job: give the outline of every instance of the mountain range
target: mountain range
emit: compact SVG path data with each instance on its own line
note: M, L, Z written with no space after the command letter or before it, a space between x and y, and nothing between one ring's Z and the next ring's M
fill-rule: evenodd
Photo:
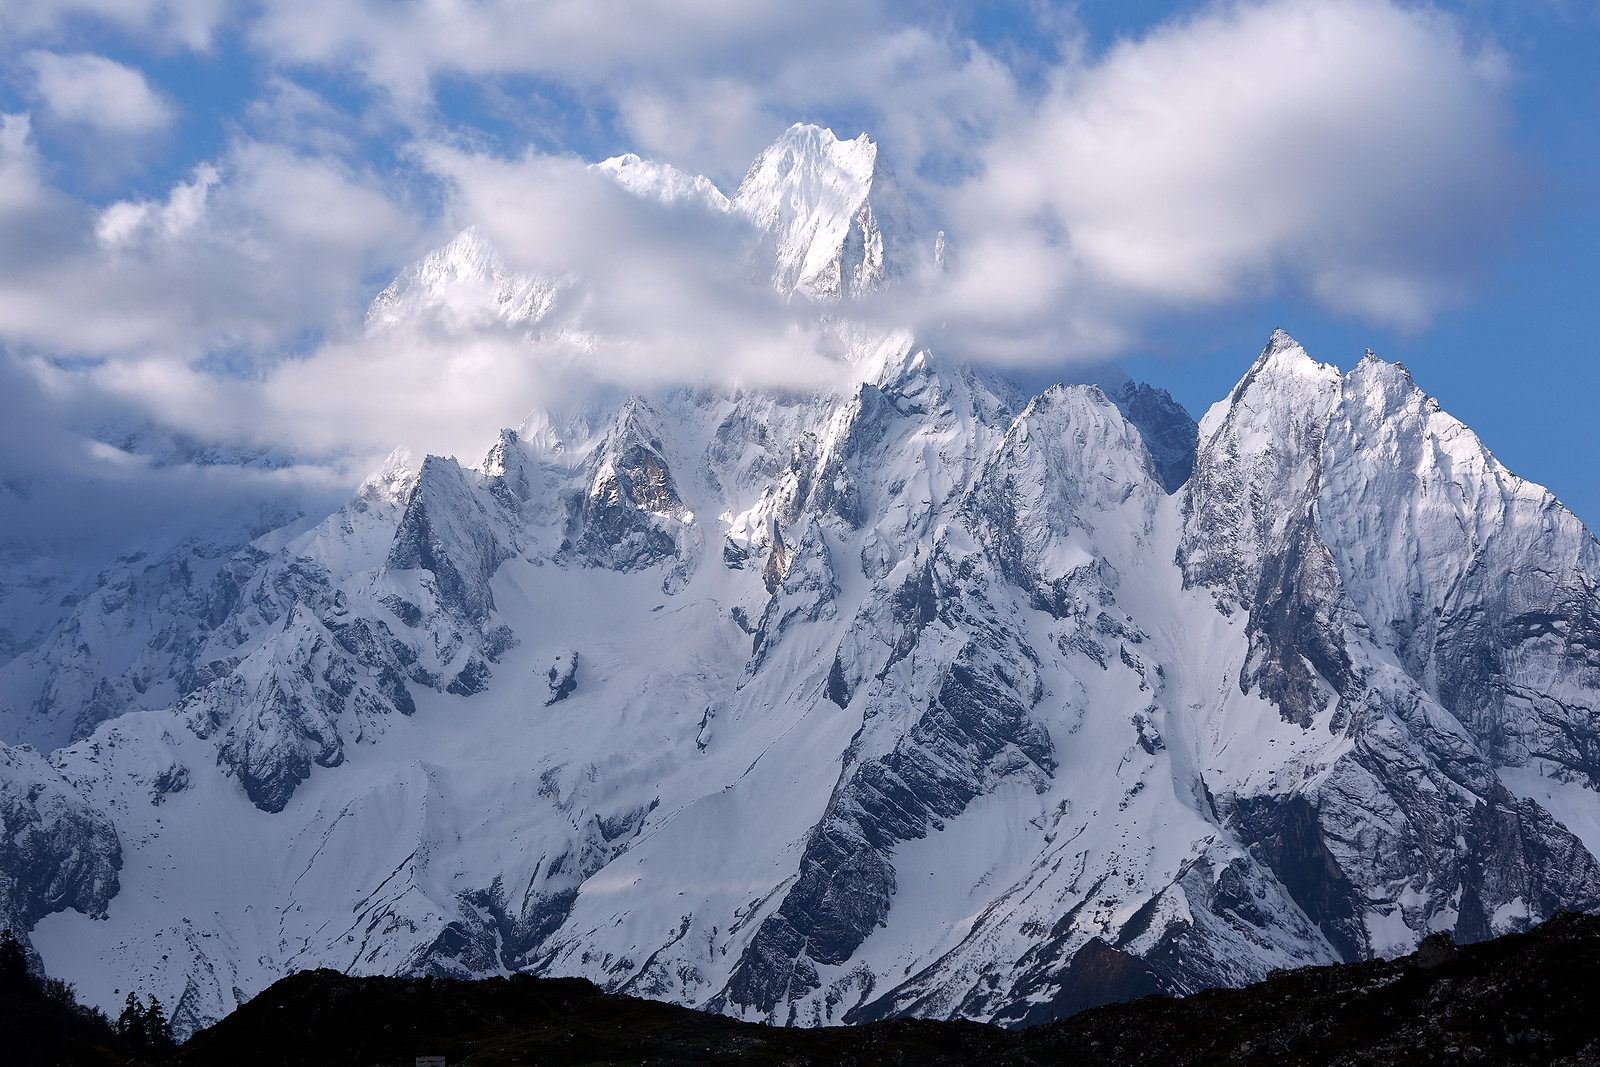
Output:
M1471 943L1600 904L1600 543L1549 492L1510 473L1398 365L1369 354L1347 372L1315 360L1282 330L1198 424L1163 391L1110 374L1029 394L1004 375L850 308L941 269L944 236L923 234L874 143L796 125L758 158L732 198L704 179L628 156L595 167L649 203L744 225L750 277L815 315L838 355L843 385L801 389L676 384L531 416L474 464L398 451L335 513L233 544L201 539L121 557L63 599L55 621L15 626L0 677L0 923L26 933L46 969L106 1007L134 988L170 1003L180 1035L214 1022L288 972L326 967L354 974L583 976L605 989L777 1024L813 1025L912 1016L1030 1025L1137 992L1182 993L1259 981L1276 969L1405 955L1436 931ZM581 279L516 273L477 229L402 270L367 313L374 337L469 314L533 336L584 328L564 302Z

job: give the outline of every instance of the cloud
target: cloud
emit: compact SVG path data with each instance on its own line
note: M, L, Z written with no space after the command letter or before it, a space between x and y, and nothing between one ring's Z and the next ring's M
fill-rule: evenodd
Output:
M412 128L432 136L434 92L442 82L465 79L515 105L549 91L566 101L567 117L585 111L594 122L619 126L631 149L734 183L754 155L793 121L852 122L904 150L905 167L913 171L928 154L962 154L1014 102L1015 86L1008 66L955 31L952 16L938 5L906 5L840 0L798 5L780 0L648 0L623 4L612 0L557 0L532 6L507 0L413 0L327 4L306 0L283 0L267 7L249 32L254 47L280 65L353 75L388 101Z
M290 427L289 438L333 455L356 448L379 456L399 441L476 460L501 426L516 426L537 409L575 403L597 388L637 389L666 384L817 385L843 377L812 314L753 281L745 259L753 234L745 222L692 200L667 205L635 196L599 170L573 159L529 153L509 160L434 144L423 152L426 165L448 188L452 217L482 234L507 270L557 289L552 311L537 323L511 322L495 313L492 285L444 292L438 305L423 304L393 330L379 327L340 339L276 367L247 401L269 426Z
M928 27L884 23L868 32L831 36L810 49L802 46L751 56L748 64L720 71L682 75L669 80L637 78L615 86L620 114L641 153L652 153L683 166L729 176L736 183L751 158L794 120L831 124L842 137L867 132L882 144L912 195L922 194L927 179L938 183L964 175L978 165L977 152L996 130L1015 120L1025 106L1014 72L992 53L971 42Z
M207 535L235 538L277 526L298 513L325 514L348 492L348 476L341 470L317 466L245 466L171 461L171 457L134 454L98 441L94 429L152 429L127 405L98 391L90 378L0 352L0 553L30 557L44 552L68 567L85 564L94 568L126 548Z
M1026 87L1017 69L959 32L960 20L938 8L659 2L631 5L624 21L606 4L548 3L533 11L491 3L276 4L252 30L257 45L283 63L343 66L400 100L424 100L440 77L545 79L566 86L592 109L610 108L639 151L731 181L770 136L796 118L831 120L847 136L865 128L881 141L911 194L954 239L961 269L938 299L940 320L962 323L975 351L1011 360L1111 352L1130 343L1149 316L1288 292L1371 322L1413 330L1468 290L1482 249L1496 240L1518 199L1519 168L1506 140L1505 69L1492 50L1473 50L1437 9L1385 0L1272 0L1213 5L1093 56L1055 19L1057 64L1039 91Z
M37 155L32 144L30 118L25 114L0 114L0 227L25 215L37 207L47 196L39 176Z
M178 114L172 102L154 89L142 71L96 54L81 52L63 53L35 50L22 54L18 67L33 74L28 96L35 106L33 116L55 151L73 158L72 172L80 183L100 189L114 188L127 175L138 171L170 143Z
M47 114L56 121L84 125L103 133L135 137L162 132L175 120L172 106L152 89L142 72L99 55L87 53L60 54L44 51L31 51L22 60L34 72L36 92Z
M1303 292L1335 311L1402 328L1420 328L1441 305L1462 297L1480 252L1498 237L1519 199L1519 166L1506 138L1505 69L1494 53L1471 51L1448 20L1428 9L1371 0L1285 0L1218 7L1115 46L1103 59L1060 72L1042 103L983 147L983 173L945 200L961 268L942 297L948 317L965 319L975 346L988 331L991 348L1040 357L1039 341L1114 350L1152 313L1225 304L1276 292Z
M166 49L175 46L201 51L211 48L217 30L234 16L242 5L235 0L9 0L0 7L0 33L13 40L54 38L68 35L74 27L88 20L101 20Z
M417 213L376 175L339 161L241 137L214 161L200 163L159 198L128 198L96 209L51 187L25 115L0 116L0 438L0 513L7 541L19 539L90 557L145 538L177 536L202 527L243 529L304 506L316 511L363 472L349 467L350 446L314 455L315 436L262 400L271 370L325 332L357 320L371 294L373 270L413 253L420 239ZM274 451L274 462L251 466L228 461L196 463L191 455L219 444L243 450L239 460ZM171 440L191 439L174 451Z
M743 257L751 236L744 223L696 203L665 206L642 200L578 160L530 153L510 160L434 143L416 153L446 200L445 218L427 232L447 234L470 220L491 237L510 270L569 279L555 314L535 335L491 315L434 316L395 331L364 332L359 325L374 265L414 250L424 231L414 209L389 197L378 182L337 162L243 140L215 162L202 164L160 198L117 201L95 212L53 193L60 237L40 245L31 268L0 274L0 362L57 398L22 421L40 423L36 442L64 434L89 481L137 482L148 462L92 443L177 434L254 454L273 449L310 467L240 476L240 483L279 493L295 478L354 480L398 442L474 460L502 426L518 424L537 408L569 402L596 388L704 380L814 384L841 367L821 354L814 321L750 279ZM18 195L43 196L24 118L12 118L0 177L16 170ZM309 346L293 347L296 328L320 334ZM26 472L33 462L25 448L7 461ZM169 464L149 476L180 484ZM197 471L194 484L215 484L220 474Z
M209 163L196 167L192 181L178 183L171 191L165 205L146 201L115 201L101 212L95 230L100 246L109 250L120 250L162 239L175 241L205 221L209 193L220 181L219 171Z
M876 5L832 0L797 6L780 0L647 0L622 4L616 0L548 0L535 6L509 0L360 0L332 5L310 0L283 0L266 8L251 33L258 46L284 63L342 64L362 72L369 81L407 98L424 94L442 71L475 77L531 72L576 83L600 83L619 73L718 67L736 58L747 64L751 52L775 54L785 47L805 47L830 33L845 35L877 22Z
M731 11L718 4L649 3L614 34L603 11L554 3L520 19L503 4L272 6L252 32L282 60L348 64L396 92L416 90L451 68L483 75L543 69L588 82L622 69L618 103L644 144L670 157L723 156L762 131L769 109L851 100L886 129L885 152L952 240L951 272L921 306L910 293L900 309L975 358L1019 363L1111 354L1134 341L1145 318L1289 290L1374 321L1414 326L1464 288L1464 271L1514 198L1515 166L1504 139L1503 73L1491 53L1472 53L1443 16L1378 0L1280 0L1212 8L1091 57L1064 43L1065 60L1041 92L1027 93L997 56L944 30L894 24L869 7L853 16L862 36L822 35L811 14ZM617 381L737 376L754 381L767 365L802 366L817 344L792 312L733 272L743 238L722 221L647 210L572 159L529 153L509 160L432 135L409 147L444 210L433 220L350 155L360 135L320 98L280 76L251 111L275 132L299 131L300 147L243 137L160 200L128 199L98 211L93 254L71 245L0 281L0 340L125 362L162 356L162 381L218 349L267 353L308 333L329 336L327 352L264 362L250 381L280 373L316 395L315 367L346 383L355 374L442 390L434 371L463 361L523 382L538 364L503 337L448 338L457 349L430 357L411 344L374 354L353 330L369 273L422 235L478 223L515 268L582 278L565 303L584 308L583 351L545 337L542 362ZM374 427L415 406L380 386L360 392L380 408ZM259 405L332 447L284 394ZM758 72L786 30L796 46ZM706 74L685 74L685 58L718 58ZM138 375L115 379L129 396L144 390ZM268 415L237 416L270 437Z
M195 359L221 352L271 362L298 338L357 319L369 292L368 274L415 246L420 223L400 194L369 170L247 139L238 140L215 162L201 163L160 200L128 199L95 210L42 184L25 120L12 116L0 143L0 346L80 359L139 360L155 352ZM5 213L8 198L32 206Z

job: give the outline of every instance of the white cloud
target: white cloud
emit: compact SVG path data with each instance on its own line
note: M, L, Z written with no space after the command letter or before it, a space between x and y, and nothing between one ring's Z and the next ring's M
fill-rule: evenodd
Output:
M196 168L193 180L174 185L165 204L158 205L149 201L118 201L103 209L96 224L96 236L101 246L108 249L127 248L141 241L178 238L204 221L209 191L221 180L216 166L206 163Z
M1505 138L1504 74L1493 55L1473 53L1444 18L1428 10L1376 0L1281 0L1221 7L1116 46L1100 61L1063 72L1042 105L985 146L985 172L948 199L962 269L946 296L948 313L1028 349L1028 331L1072 318L1072 309L1100 308L1104 321L1068 328L1060 340L1114 346L1149 313L1219 304L1298 287L1336 311L1402 327L1420 326L1443 303L1460 295L1475 255L1494 239L1516 200L1517 165Z
M571 158L529 154L512 160L430 145L422 158L447 191L449 228L470 219L489 236L511 270L574 279L536 337L489 314L445 314L407 323L406 329L368 334L359 329L356 251L373 246L377 232L397 227L393 207L327 166L251 143L231 152L222 171L204 168L161 201L121 202L102 211L94 223L102 252L85 278L82 261L71 259L25 294L49 309L34 321L6 315L0 285L0 320L18 343L47 350L89 350L100 358L63 367L36 361L28 364L77 405L117 410L196 437L261 448L279 445L346 475L359 475L398 442L475 459L501 426L518 424L536 409L577 399L590 389L712 380L811 386L842 374L808 314L751 280L744 259L751 235L742 221L693 203L665 206L634 197L607 176ZM326 324L331 336L304 353L256 361L245 375L202 358L208 349L268 329L273 311L283 316L277 336L284 338L292 321ZM353 297L344 314L314 302L326 289ZM116 299L137 292L151 303L149 319L138 317L139 299Z
M45 51L29 51L22 60L35 74L35 89L47 114L56 121L80 124L108 134L137 137L167 130L175 118L172 106L152 88L142 72L102 56L88 53L59 54Z
M517 107L520 94L552 89L578 109L614 115L636 151L733 183L753 156L792 121L848 121L899 149L908 180L925 156L970 166L970 152L1017 102L1015 80L1006 64L953 31L953 19L936 4L911 6L844 0L799 5L779 0L559 0L529 6L512 0L412 0L326 4L310 0L285 0L268 6L249 31L255 47L279 64L353 74L375 88L410 128L435 136L432 92L443 79L466 79Z
M240 139L214 164L202 164L159 201L121 201L97 212L37 183L25 126L13 119L0 146L0 198L8 188L35 197L35 207L0 218L0 347L114 360L139 360L158 350L195 359L223 350L237 359L273 362L297 336L332 329L359 318L373 271L415 248L420 222L378 176L323 157L299 155L281 147Z
M415 105L444 74L490 80L524 74L562 84L599 108L609 101L641 152L731 181L766 140L796 118L838 117L877 136L910 191L952 232L961 271L939 299L938 318L964 324L976 347L1003 358L1056 358L1077 349L1104 354L1130 342L1146 316L1289 292L1374 322L1415 328L1465 291L1473 265L1516 201L1517 166L1505 139L1504 71L1492 52L1473 51L1435 9L1387 0L1263 0L1211 6L1091 57L1071 38L1058 42L1065 59L1040 94L1023 90L1011 65L959 35L935 9L780 5L672 0L630 5L626 19L610 4L550 3L531 10L502 1L319 5L297 0L274 6L254 28L256 42L282 62L341 66Z
M735 41L767 40L752 18L696 33L728 13L716 4L645 6L640 25L655 26L670 12L689 21L660 31L656 53L637 26L593 37L607 20L577 5L551 5L520 23L502 5L403 5L385 30L374 9L350 4L289 25L293 4L269 11L258 31L286 56L329 61L345 54L375 78L413 61L408 78L427 80L450 65L482 72L538 67L666 70L670 46L727 59L726 72L626 80L616 92L643 145L671 157L725 158L762 131L778 102L858 100L884 125L886 150L953 233L953 272L917 313L974 357L1026 362L1112 353L1131 342L1146 317L1295 287L1332 307L1387 322L1417 323L1460 288L1462 264L1503 214L1512 175L1502 134L1502 74L1435 14L1378 0L1281 0L1221 7L1118 45L1102 58L1073 58L1031 99L1005 64L972 43L865 15L872 33L827 49L798 47L763 71L727 58ZM116 394L196 430L298 440L315 452L374 447L416 422L455 440L524 413L565 374L627 382L818 373L814 339L779 300L746 284L737 267L742 237L724 221L648 209L572 160L531 154L513 160L427 141L411 148L443 198L443 219L430 224L380 176L317 150L348 151L359 130L301 139L304 149L244 138L158 201L121 201L97 213L90 225L101 253L39 257L26 272L0 272L0 342L107 357L97 379ZM442 237L470 221L491 235L514 269L581 276L567 304L584 308L585 347L548 338L538 351L503 330L371 343L355 333L369 273L430 232ZM324 101L281 79L258 111L284 130L331 121ZM268 354L245 381L220 380L199 362L215 349ZM915 179L916 161L928 156L972 176L948 188ZM322 348L279 363L269 353L309 330L333 338ZM25 150L25 124L8 135ZM351 414L332 418L330 397Z
M154 206L149 202L120 201L112 204L102 211L96 225L96 237L103 248L114 248L130 244L145 229L154 213Z
M510 160L433 145L423 154L427 165L448 186L453 219L475 223L512 271L564 282L554 310L535 332L484 313L482 305L445 307L440 314L406 322L403 329L345 337L275 368L249 400L271 431L331 454L358 448L381 456L398 440L475 459L501 426L516 425L536 409L577 399L592 387L642 388L657 384L706 381L811 385L840 376L840 364L821 355L814 324L774 293L752 282L743 262L750 234L744 223L693 201L667 206L630 195L608 176L571 158L529 154Z
M101 421L138 427L140 414L97 389L81 372L69 375L45 362L0 356L0 529L5 550L32 547L60 560L97 566L131 544L149 548L152 540L175 540L213 531L236 537L244 529L277 525L300 510L325 515L348 491L348 476L337 468L291 467L262 470L223 465L157 464L97 442L83 432Z
M681 73L669 79L639 76L612 84L622 117L640 152L737 181L751 158L794 120L832 122L842 137L865 131L883 144L902 180L914 195L922 188L921 168L926 162L935 173L963 173L975 166L981 145L1020 114L1024 104L1013 73L1000 59L973 43L924 27L883 23L859 33L830 36L767 52L756 50L743 62L709 72Z
M35 208L46 197L38 173L38 161L31 137L31 124L27 114L2 114L0 118L0 227L16 216Z
M252 31L257 44L281 60L299 63L341 63L362 71L369 80L403 96L423 95L438 72L453 72L475 77L530 72L582 83L597 83L624 71L690 69L720 66L733 57L746 64L758 53L777 54L785 47L803 47L832 32L837 40L877 21L876 4L829 0L800 5L778 0L550 0L534 5L508 0L361 0L332 5L313 0L282 0L267 7Z
M9 0L0 7L0 35L16 40L62 36L76 23L88 18L103 20L141 38L163 47L178 46L195 50L206 50L212 46L215 33L242 6L235 0Z

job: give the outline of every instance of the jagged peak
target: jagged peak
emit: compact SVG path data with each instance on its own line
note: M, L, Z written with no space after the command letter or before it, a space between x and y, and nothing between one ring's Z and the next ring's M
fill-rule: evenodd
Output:
M661 417L647 399L631 394L622 405L602 443L591 457L600 469L616 461L618 457L635 447L640 447L653 454L666 464L660 428Z
M769 240L774 261L771 283L786 296L798 291L817 300L863 295L881 288L890 277L906 273L914 257L915 232L903 192L875 143L864 133L852 140L840 140L830 129L796 123L756 158L732 200L732 210L750 220Z
M829 300L875 292L925 259L932 263L932 248L921 249L904 195L875 142L865 134L843 141L829 129L797 122L757 157L731 201L708 178L627 152L590 166L636 196L667 206L697 204L717 214L736 214L750 223L761 237L761 250L752 252L757 277L770 271L771 284L787 297L797 290L815 300ZM401 325L420 315L438 317L452 327L482 325L486 322L537 323L551 310L560 291L576 282L575 274L521 274L509 269L493 242L475 225L470 225L402 270L370 304L365 321L368 330Z
M411 450L407 445L399 445L390 452L378 469L368 476L359 487L357 497L367 499L378 498L393 503L401 503L408 495L418 479L418 468Z
M1302 346L1285 330L1281 328L1275 328L1269 338L1263 354L1272 354L1298 348L1304 350Z
M796 174L805 178L825 168L835 176L852 178L864 191L878 173L878 145L864 132L850 140L842 140L830 129L811 124L796 122L754 159L733 199L736 206L747 204L758 192L768 173L780 179Z
M1213 405L1199 423L1199 438L1202 450L1225 425L1264 427L1280 419L1296 422L1306 419L1324 420L1336 399L1343 377L1337 366L1320 362L1312 358L1301 344L1284 330L1276 329L1258 358L1226 398Z
M368 331L428 321L456 326L499 320L511 323L536 323L550 310L558 290L571 283L572 278L519 273L509 270L493 242L475 225L470 225L445 244L434 249L402 269L390 284L373 299L364 318Z
M482 473L491 477L505 476L509 470L520 465L522 457L521 439L515 429L502 429L495 444L489 449L480 468Z
M1301 343L1280 327L1274 330L1251 371L1271 367L1299 375L1322 378L1339 375L1338 368L1331 364L1326 364L1312 358Z
M1230 395L1230 399L1236 401L1251 386L1261 379L1277 380L1287 377L1314 379L1320 382L1336 381L1342 376L1336 365L1321 362L1312 358L1303 346L1283 329L1274 331L1258 358Z
M1383 360L1369 348L1360 362L1344 377L1342 390L1347 404L1356 397L1389 413L1407 407L1433 420L1437 433L1451 442L1444 448L1459 457L1481 454L1498 467L1488 448L1467 425L1444 410L1437 399L1421 387L1403 362Z
M431 270L446 272L457 277L469 277L497 282L508 275L497 249L476 224L467 226L446 243L430 251L403 272L401 278L407 273L414 275ZM398 278L390 288L400 283Z
M1142 438L1137 428L1100 384L1092 383L1057 383L1034 397L1012 423L1007 436L1020 432L1027 435L1031 424L1064 431L1069 426L1105 425L1118 435L1124 434L1130 441Z
M704 175L692 174L667 164L645 159L633 153L626 153L591 165L594 169L610 176L624 188L638 196L665 204L697 202L716 211L727 212L731 201Z
M1436 416L1442 420L1437 424L1445 435L1454 438L1470 437L1469 452L1481 451L1488 456L1488 449L1466 425L1443 410L1437 399L1420 387L1405 364L1384 360L1368 349L1362 360L1344 378L1343 389L1347 402L1352 398L1360 398L1387 411L1408 407L1430 416Z
M1409 370L1400 362L1387 360L1381 357L1371 348L1365 348L1361 358L1345 377L1349 379L1359 375L1364 376L1376 373L1397 373L1409 379L1410 375Z
M1114 508L1137 496L1140 508L1151 507L1164 490L1150 452L1139 430L1096 383L1059 383L1038 394L1011 423L987 461L976 506L987 514L1001 514L1013 506L1018 514L1042 507L1041 515L1050 515L1033 536L1034 548L1025 550L1038 572L1060 577L1066 573L1059 565L1067 556L1042 551L1037 547L1066 530L1088 531L1095 525L1086 515Z
M442 487L453 493L458 491L458 487L480 481L481 472L464 465L453 455L439 455L430 453L424 457L417 471L416 483L417 493L438 492ZM417 499L414 492L412 500Z
M1083 408L1115 408L1104 387L1099 382L1070 383L1059 382L1050 386L1033 399L1018 418L1020 420L1054 408L1078 409Z
M893 171L883 159L877 143L864 132L853 139L840 139L830 129L797 122L757 156L730 202L732 210L748 217L761 229L771 231L794 213L839 208L852 211L870 199L874 209L905 221L906 207L904 197Z
M529 464L528 455L516 430L503 429L499 438L486 455L481 466L481 473L492 481L493 491L498 494L509 493L513 500L528 500L532 491L528 470Z
M1049 435L1069 434L1091 426L1104 427L1100 432L1109 437L1122 439L1127 445L1141 440L1141 434L1098 383L1057 383L1034 397L1013 421L1006 434L1007 440L1025 440L1030 434L1043 431ZM1086 446L1090 441L1078 433L1078 446Z
M653 440L657 436L655 426L659 416L655 409L645 397L635 394L627 396L618 413L613 437L620 437L632 435L642 435Z

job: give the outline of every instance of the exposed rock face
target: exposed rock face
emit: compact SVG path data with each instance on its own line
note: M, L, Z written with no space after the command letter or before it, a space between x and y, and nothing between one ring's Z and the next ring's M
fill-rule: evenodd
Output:
M1349 656L1331 621L1340 609L1340 583L1332 560L1317 534L1313 508L1319 486L1326 413L1341 386L1337 368L1313 362L1288 335L1279 330L1225 404L1213 408L1200 427L1201 445L1185 501L1186 521L1178 555L1187 584L1214 589L1221 610L1244 609L1252 650L1238 680L1243 693L1258 688L1289 720L1305 726L1349 683Z
M343 508L308 531L121 560L58 628L0 670L5 730L46 743L64 794L8 785L8 820L121 842L133 857L119 895L91 862L58 893L33 861L12 860L10 890L13 909L52 968L104 1003L138 980L200 1025L292 968L327 965L361 973L586 975L605 987L781 1023L812 1024L911 1014L1028 1023L1121 991L1247 984L1278 968L1402 954L1439 930L1465 941L1526 928L1559 907L1600 907L1596 789L1600 546L1549 494L1512 476L1396 367L1371 358L1344 375L1280 334L1198 428L1163 393L1127 383L1057 386L1034 398L900 333L831 320L819 326L849 359L848 385L817 391L670 389L539 417L499 437L479 467L397 454ZM797 128L758 161L731 210L757 210L782 291L845 297L915 270L875 147ZM490 254L467 240L376 307L387 328L450 310L456 277L495 277ZM611 169L641 195L718 210L696 183L632 163ZM0 780L52 782L31 755Z
M1173 399L1168 392L1145 383L1128 380L1107 390L1107 395L1130 423L1138 429L1151 455L1161 482L1169 494L1175 492L1188 481L1194 467L1199 427L1186 410Z
M485 621L494 607L490 581L499 564L510 554L497 538L484 504L468 486L467 477L456 462L429 456L422 465L386 561L386 568L395 571L428 571L432 578L431 590L435 604L446 613L469 624Z
M801 856L799 878L773 916L764 921L729 980L730 1001L770 1014L821 986L814 964L845 964L875 928L885 924L896 889L892 850L901 842L925 837L933 826L961 814L975 797L993 790L1000 778L1015 775L1044 779L1054 770L1050 736L1028 713L1041 694L1029 655L996 625L975 639L963 640L969 591L961 588L963 568L952 560L934 559L897 599L898 623L925 655L921 682L891 663L866 691L869 718L886 714L890 722L916 717L885 755L866 761L846 752L846 769L820 824L814 829ZM873 748L871 738L858 734L852 749ZM940 618L941 588L945 589L945 616Z
M546 673L551 694L545 705L553 704L570 696L577 689L578 653L574 650L563 650L558 652L551 666Z
M1498 779L1496 768L1547 759L1556 776L1572 774L1574 748L1558 741L1559 759L1504 744L1497 711L1530 674L1542 688L1586 687L1590 677L1583 571L1595 548L1594 538L1545 492L1505 473L1469 431L1441 412L1402 369L1369 356L1346 377L1313 362L1280 331L1229 401L1208 414L1186 505L1186 533L1179 552L1187 580L1248 611L1252 650L1238 678L1243 691L1258 685L1286 717L1312 731L1324 728L1353 742L1320 783L1273 800L1219 797L1234 830L1275 873L1345 959L1385 952L1379 917L1402 918L1409 929L1443 927L1470 941L1526 922L1550 891L1525 877L1530 865L1550 870L1579 906L1590 907L1600 888L1596 864L1582 842L1545 812L1522 811ZM1551 574L1532 595L1572 616L1564 634L1502 631L1492 652L1481 622L1473 639L1453 645L1435 635L1464 632L1446 619L1446 601L1473 619L1517 617L1505 591L1525 585L1522 573ZM1482 849L1492 847L1495 888L1479 889ZM1527 704L1517 732L1539 732L1544 718ZM1502 579L1491 589L1465 577L1497 566ZM1571 862L1547 866L1531 856L1570 855ZM1478 680L1476 688L1452 684L1464 673ZM1527 658L1509 652L1533 638ZM1453 794L1461 799L1442 806L1430 798Z
M694 562L680 554L680 539L689 535L687 527L693 516L682 503L664 453L664 447L653 425L658 417L645 401L632 397L617 417L616 426L589 460L589 483L577 514L578 531L572 539L572 552L587 564L627 572L645 569L671 558L679 564L674 572L680 579Z
M92 918L104 919L109 901L118 891L118 874L124 858L113 821L96 809L40 755L30 748L0 745L0 926L24 936L44 916L69 908Z
M1327 474L1319 503L1319 525L1357 610L1410 674L1453 714L1493 762L1518 766L1542 760L1565 776L1593 784L1596 689L1600 684L1600 604L1593 577L1600 554L1595 538L1545 490L1507 472L1472 433L1417 387L1403 368L1369 355L1347 377L1339 403L1330 416L1325 448Z

